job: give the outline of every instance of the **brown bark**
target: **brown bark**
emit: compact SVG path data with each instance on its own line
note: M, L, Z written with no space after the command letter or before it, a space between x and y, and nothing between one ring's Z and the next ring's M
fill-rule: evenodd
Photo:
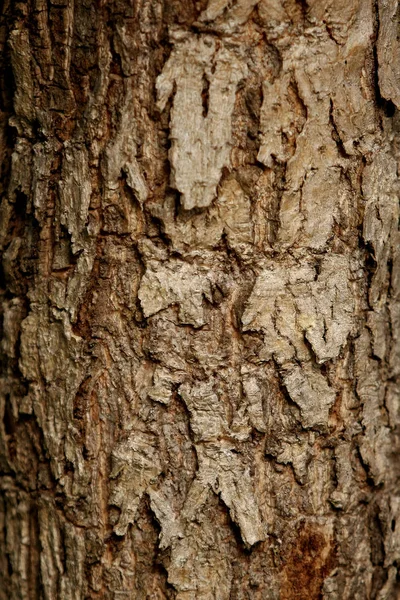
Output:
M0 600L144 599L214 600L388 600L400 598L399 383L400 359L399 148L400 68L397 34L399 14L395 0L210 0L3 1L0 23L0 119L1 177L0 240L2 251L2 372L0 394Z

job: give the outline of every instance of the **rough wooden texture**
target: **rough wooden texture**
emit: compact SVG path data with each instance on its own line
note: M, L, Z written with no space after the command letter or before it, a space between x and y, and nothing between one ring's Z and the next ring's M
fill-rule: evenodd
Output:
M1 298L2 318L0 412L0 600L174 600L397 600L400 596L400 492L399 484L400 366L400 272L399 199L400 123L399 10L393 0L136 0L3 1L0 22L0 240L2 256Z

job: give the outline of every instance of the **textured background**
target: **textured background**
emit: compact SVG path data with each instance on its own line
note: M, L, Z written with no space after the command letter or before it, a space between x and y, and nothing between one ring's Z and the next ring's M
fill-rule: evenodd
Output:
M3 1L0 23L0 114L1 182L0 237L3 271L1 290L3 317L0 417L0 600L162 600L395 600L399 598L400 524L399 454L400 280L398 179L400 84L399 14L395 0L201 0L51 0Z

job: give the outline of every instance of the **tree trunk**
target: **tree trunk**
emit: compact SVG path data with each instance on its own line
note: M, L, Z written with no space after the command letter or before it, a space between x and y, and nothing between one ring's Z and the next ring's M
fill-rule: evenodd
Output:
M3 331L0 409L0 600L168 599L185 600L388 600L400 598L399 378L400 366L400 255L399 250L400 70L399 11L395 0L99 0L4 0L1 18L1 217Z

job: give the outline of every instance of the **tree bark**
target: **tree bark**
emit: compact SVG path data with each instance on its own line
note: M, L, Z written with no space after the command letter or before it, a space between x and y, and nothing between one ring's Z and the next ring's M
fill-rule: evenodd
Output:
M187 600L388 600L400 598L400 515L399 460L400 282L399 223L400 97L399 11L395 0L109 0L4 0L0 24L0 117L1 179L0 240L2 251L1 301L3 318L0 411L0 600L168 599Z

